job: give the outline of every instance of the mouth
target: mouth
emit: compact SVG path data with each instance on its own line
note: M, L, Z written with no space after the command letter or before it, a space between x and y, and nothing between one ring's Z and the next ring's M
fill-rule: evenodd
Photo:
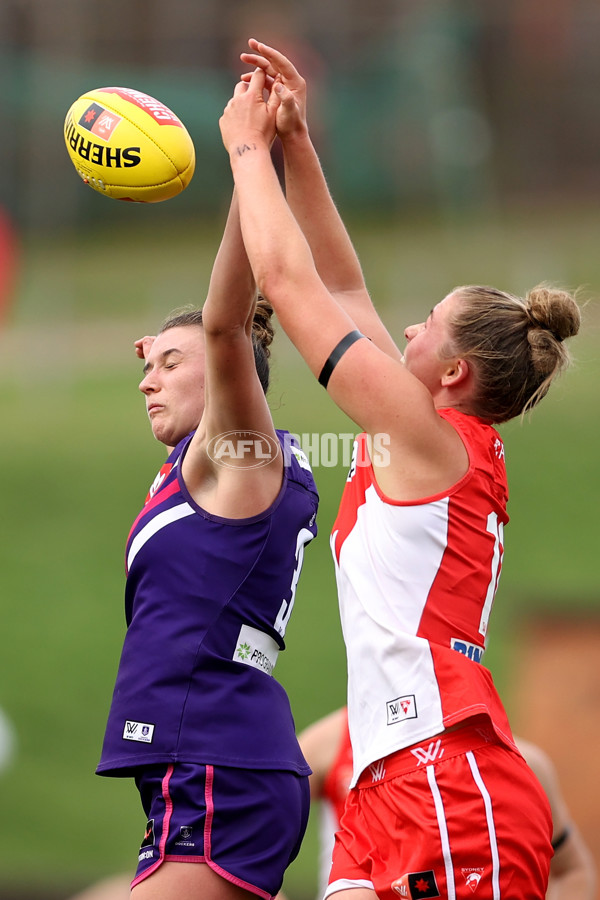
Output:
M147 413L150 418L154 413L161 411L164 407L160 404L156 403L152 403L147 406Z

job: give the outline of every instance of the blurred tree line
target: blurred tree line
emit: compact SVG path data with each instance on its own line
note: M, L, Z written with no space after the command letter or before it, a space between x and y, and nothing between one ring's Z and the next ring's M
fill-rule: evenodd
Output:
M597 86L600 80L600 5L597 0L302 0L113 0L0 0L0 115L4 127L0 150L0 203L23 228L40 229L74 226L92 216L110 221L115 208L83 188L66 155L61 126L71 101L91 88L117 83L153 94L173 108L186 124L196 145L197 167L192 188L163 209L160 215L213 214L227 196L231 177L218 130L218 119L242 68L238 55L251 35L286 50L308 79L312 130L338 203L359 212L440 209L452 212L483 208L489 210L516 199L587 199L599 188L600 120Z

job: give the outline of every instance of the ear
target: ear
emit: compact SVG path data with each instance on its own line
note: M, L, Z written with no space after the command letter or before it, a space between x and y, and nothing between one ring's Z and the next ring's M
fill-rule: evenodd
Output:
M440 384L444 387L456 387L466 381L470 374L470 368L468 363L465 359L457 358L452 361L442 376Z

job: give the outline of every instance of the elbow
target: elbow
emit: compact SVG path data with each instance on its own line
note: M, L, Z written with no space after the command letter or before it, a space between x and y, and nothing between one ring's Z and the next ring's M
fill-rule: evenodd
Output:
M255 278L258 291L261 295L268 299L276 311L285 293L289 293L290 285L292 278L289 270L286 271L282 266L272 265L274 266L262 267L255 272Z
M205 321L203 316L203 328L205 340L212 342L234 343L241 340L246 340L248 336L248 331L247 322L229 322L213 320L209 317L205 317L209 320Z

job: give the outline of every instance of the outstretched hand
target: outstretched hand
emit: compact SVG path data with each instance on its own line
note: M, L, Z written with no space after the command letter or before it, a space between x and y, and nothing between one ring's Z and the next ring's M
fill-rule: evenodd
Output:
M272 92L279 94L280 101L277 111L276 122L277 134L283 139L307 129L306 110L306 82L288 58L283 53L251 37L248 42L253 52L244 52L239 56L244 63L263 69L266 77L265 87ZM253 73L244 73L241 80L246 83L250 81Z
M224 145L229 152L242 153L252 145L264 144L269 148L276 134L276 113L281 101L279 92L271 89L265 102L264 95L267 77L263 68L258 67L250 75L249 79L240 81L235 87L233 96L229 101L219 122Z

